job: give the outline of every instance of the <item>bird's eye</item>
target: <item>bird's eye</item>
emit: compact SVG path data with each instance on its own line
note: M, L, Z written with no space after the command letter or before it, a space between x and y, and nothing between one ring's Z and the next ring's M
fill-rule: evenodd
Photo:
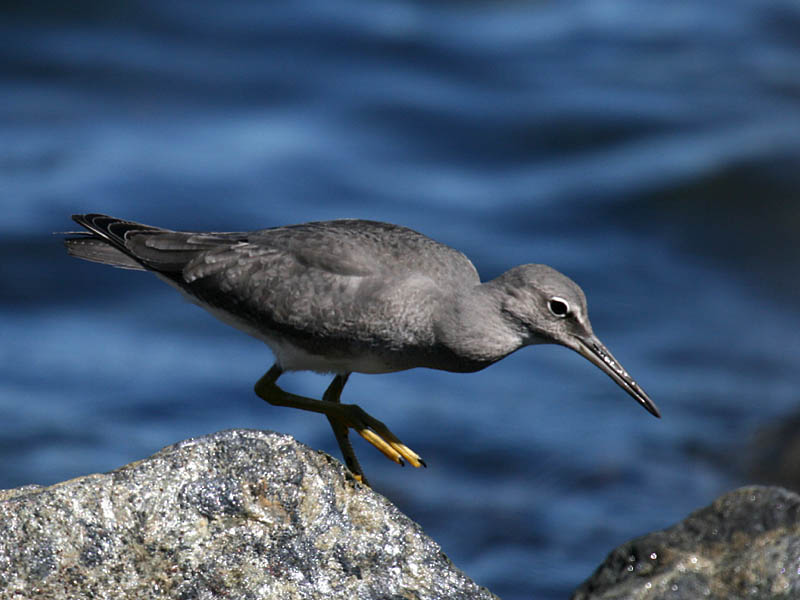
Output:
M561 318L568 316L570 310L568 302L562 298L555 296L550 298L548 302L548 307L551 313L555 316Z

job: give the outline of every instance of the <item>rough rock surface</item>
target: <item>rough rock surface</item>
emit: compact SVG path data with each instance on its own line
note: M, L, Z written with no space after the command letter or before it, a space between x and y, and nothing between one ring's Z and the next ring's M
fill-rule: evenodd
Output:
M726 494L669 529L652 533L626 543L614 550L592 576L573 595L573 600L679 600L688 599L733 600L742 599L755 600L800 598L800 496L781 488L773 487L745 487Z
M75 599L91 598L258 599L482 599L497 598L454 567L436 544L383 497L354 481L339 463L294 441L288 436L253 430L231 430L178 443L150 457L106 474L89 475L48 487L30 486L0 492L0 598Z

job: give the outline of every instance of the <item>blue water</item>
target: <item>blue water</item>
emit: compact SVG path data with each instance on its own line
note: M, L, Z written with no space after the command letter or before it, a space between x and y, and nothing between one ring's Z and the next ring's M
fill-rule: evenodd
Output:
M603 0L556 2L131 2L27 3L0 15L0 487L50 483L117 467L185 438L233 427L271 428L338 455L328 424L318 416L267 406L252 394L252 384L272 364L268 349L192 307L154 277L68 259L53 232L73 229L70 213L95 211L181 229L237 230L340 217L364 217L405 224L466 252L486 279L525 261L548 263L573 277L587 292L594 329L660 406L664 419L653 419L593 366L566 349L546 345L523 350L481 373L460 375L421 370L351 378L344 395L382 420L429 462L428 470L399 469L359 439L356 447L374 486L425 528L459 567L506 600L565 598L619 542L671 524L725 491L752 480L746 469L756 431L797 411L800 381L800 6L794 1L675 2ZM328 381L319 375L295 374L281 380L294 392L319 396Z

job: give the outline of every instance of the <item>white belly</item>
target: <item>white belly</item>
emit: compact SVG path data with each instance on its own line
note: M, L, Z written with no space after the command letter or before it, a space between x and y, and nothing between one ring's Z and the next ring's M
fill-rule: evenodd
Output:
M373 374L392 372L399 369L388 364L376 355L369 354L353 357L334 358L310 353L284 340L262 335L258 335L270 348L274 354L278 363L284 371L307 370L322 373L331 373L342 374L354 372Z

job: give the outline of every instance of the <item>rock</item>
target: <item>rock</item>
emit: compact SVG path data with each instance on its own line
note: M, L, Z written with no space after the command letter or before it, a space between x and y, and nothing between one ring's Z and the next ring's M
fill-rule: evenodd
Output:
M496 599L455 567L430 538L383 497L353 480L338 462L283 435L253 430L231 430L178 443L150 457L108 473L85 476L48 487L30 486L0 492L0 598L80 599L84 598L259 599Z
M783 488L754 486L739 489L721 496L709 506L695 512L673 527L637 538L618 547L595 572L573 595L573 600L617 600L626 599L649 600L696 600L702 598L713 600L800 598L800 496Z

